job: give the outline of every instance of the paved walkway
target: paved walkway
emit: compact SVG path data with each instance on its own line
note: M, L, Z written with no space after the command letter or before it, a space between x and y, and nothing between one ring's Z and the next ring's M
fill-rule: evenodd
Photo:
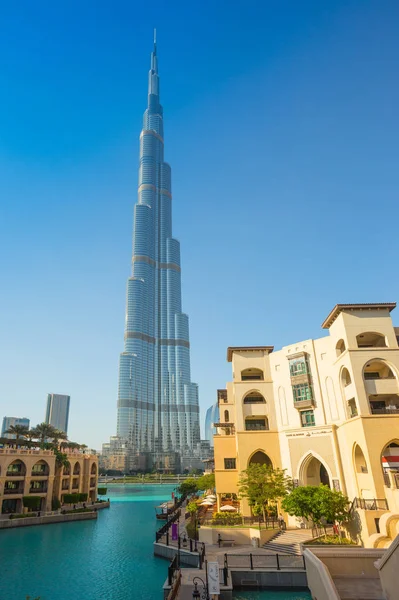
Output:
M379 578L351 577L334 577L333 580L341 599L342 600L384 600L384 596Z

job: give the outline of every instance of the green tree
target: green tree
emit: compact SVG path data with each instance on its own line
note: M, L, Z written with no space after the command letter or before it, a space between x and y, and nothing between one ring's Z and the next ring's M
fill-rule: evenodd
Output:
M197 480L193 478L187 478L186 480L182 482L178 488L178 492L182 495L188 496L189 495L196 493L198 490Z
M239 495L243 498L247 498L249 504L255 512L261 510L265 521L266 521L266 510L268 506L276 506L279 500L285 497L290 489L292 489L292 481L290 477L285 474L285 470L275 469L265 464L261 465L256 463L250 465L247 469L240 474L239 483Z
M311 521L314 525L323 527L325 532L325 526L326 522L341 524L349 519L349 501L347 497L340 492L332 490L327 486L322 485L318 486L303 486L295 488L282 502L283 509L291 515L304 518Z
M196 480L197 485L197 489L203 491L214 490L215 488L215 475L213 474L205 474L207 475L203 475Z
M26 438L27 435L30 429L26 426L15 424L17 425L12 425L4 432L7 434L15 435L15 439L17 440L21 438Z

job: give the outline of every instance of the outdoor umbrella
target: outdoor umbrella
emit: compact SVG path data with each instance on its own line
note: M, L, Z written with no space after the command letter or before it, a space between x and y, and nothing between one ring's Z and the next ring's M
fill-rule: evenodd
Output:
M220 511L236 511L236 508L230 505L225 505L220 508Z
M214 503L208 500L206 500L199 505L201 506L213 506Z

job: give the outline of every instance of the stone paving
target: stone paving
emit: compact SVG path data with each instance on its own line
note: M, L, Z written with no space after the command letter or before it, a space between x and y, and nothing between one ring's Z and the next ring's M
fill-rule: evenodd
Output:
M333 580L341 599L342 600L384 600L384 597L381 585L380 580L376 578L354 577L334 577Z

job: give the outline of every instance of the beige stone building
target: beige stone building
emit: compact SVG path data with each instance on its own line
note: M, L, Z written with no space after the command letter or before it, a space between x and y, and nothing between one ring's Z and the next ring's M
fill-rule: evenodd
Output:
M390 312L396 307L395 303L377 304L340 304L335 306L322 325L328 334L323 338L303 340L276 351L271 347L228 347L228 361L232 363L233 377L226 390L218 390L220 418L214 439L216 487L219 504L233 494L238 495L239 474L252 462L264 462L286 470L296 485L316 485L323 483L346 494L352 502L355 532L362 543L370 547L386 547L399 531L399 328L393 327ZM245 500L240 500L243 515L251 514ZM291 516L289 524L300 526L299 522Z
M68 457L68 465L61 467L56 467L56 458L52 450L32 449L25 449L14 447L0 448L0 514L15 513L23 513L23 507L22 500L23 496L39 496L41 500L40 511L52 511L52 499L56 498L62 502L65 494L72 493L87 493L89 500L97 500L98 468L98 457L94 455L65 451Z

